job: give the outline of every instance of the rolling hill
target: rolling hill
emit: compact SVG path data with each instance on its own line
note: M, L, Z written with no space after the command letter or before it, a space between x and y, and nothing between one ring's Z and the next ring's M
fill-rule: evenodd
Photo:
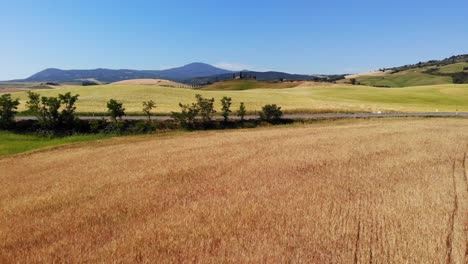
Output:
M297 86L302 83L301 81L281 82L272 82L252 80L242 80L236 79L238 80L229 80L217 82L203 87L201 90L212 90L216 91L227 90L231 90L236 91L234 90L242 91L240 90L262 89L271 89L292 88Z
M402 87L428 85L451 84L461 84L468 83L468 55L460 55L441 60L433 60L426 62L420 62L416 64L405 65L403 66L379 70L379 71L355 75L347 76L347 80L342 82L351 82L351 79L355 79L357 84L381 87Z
M343 86L343 84L335 84L331 82L309 81L296 80L286 81L263 81L248 79L244 80L238 79L233 80L229 80L216 82L199 88L200 90L223 91L223 90L230 91L237 91L257 89L282 89L298 87L318 87L339 86Z
M58 89L40 90L35 91L43 96L54 96L68 92L80 95L76 111L80 114L92 113L107 114L106 102L111 98L122 102L128 114L142 114L142 101L153 100L158 104L155 113L165 115L169 114L174 111L180 111L179 103L189 103L194 102L196 93L208 98L216 98L215 110L220 111L220 99L225 96L232 98L233 102L232 110L236 111L240 102L244 102L248 112L255 112L261 109L265 104L279 104L287 113L319 113L350 112L445 112L468 111L468 84L451 84L410 87L403 89L380 88L357 85L323 85L306 82L306 86L300 85L293 88L280 87L273 85L269 88L255 89L231 90L220 87L216 90L180 89L146 85L124 85L110 84L110 85L66 87ZM25 111L27 96L25 92L14 93L14 98L20 98L19 111ZM240 82L241 85L253 85Z
M346 76L344 75L315 75L295 74L291 74L282 72L270 71L265 72L251 71L246 70L241 72L201 77L192 79L191 82L195 84L205 85L219 82L224 81L233 80L233 78L240 78L240 75L244 76L246 80L253 79L260 81L275 81L279 80L298 81L334 81L342 79Z

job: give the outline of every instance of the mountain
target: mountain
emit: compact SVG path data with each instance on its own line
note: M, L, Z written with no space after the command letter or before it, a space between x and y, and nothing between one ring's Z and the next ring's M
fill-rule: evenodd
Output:
M180 67L158 71L144 71L144 72L160 76L160 78L174 80L182 81L198 77L232 73L231 71L226 70L218 68L208 64L202 63L193 63Z
M52 68L46 69L31 76L25 79L13 81L18 82L73 82L89 80L93 80L106 83L110 83L119 81L135 79L164 79L191 84L206 84L220 81L233 79L234 75L240 76L240 72L235 72L215 67L211 65L203 63L193 63L180 67L163 70L141 70L121 69L117 70L109 69L75 70L64 70ZM252 78L255 76L257 80L279 80L283 79L290 80L326 80L328 81L343 78L344 75L323 76L315 75L289 74L289 73L270 71L266 72L250 71L246 70L241 72L248 78Z
M155 78L153 74L147 73L141 71L131 70L119 70L103 69L81 70L64 70L52 68L49 68L35 74L28 78L21 80L14 80L20 82L72 82L93 79L103 82L112 82L124 80L132 79Z
M92 79L107 83L132 79L148 79L153 78L166 79L174 81L182 81L198 77L232 73L230 71L214 67L208 64L200 63L193 63L180 67L163 70L140 70L122 69L118 70L106 69L78 70L64 70L52 68L46 69L31 76L25 79L19 80L13 80L17 82L71 82Z

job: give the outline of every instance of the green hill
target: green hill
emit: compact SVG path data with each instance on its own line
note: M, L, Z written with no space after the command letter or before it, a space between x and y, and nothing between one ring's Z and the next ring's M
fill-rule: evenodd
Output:
M406 71L400 72L392 74L387 74L380 76L364 76L356 78L357 83L364 85L380 87L402 87L417 86L426 85L449 84L453 84L453 78L449 76L440 76L428 74L420 71L414 70L408 70Z
M357 84L381 87L402 87L427 85L450 84L464 84L468 83L468 55L460 55L438 61L431 61L387 69L381 69L379 73L367 74L362 74L354 78ZM350 78L343 82L351 82Z
M468 72L468 62L460 62L462 63L457 63L439 67L439 72L444 73L451 73L464 72Z

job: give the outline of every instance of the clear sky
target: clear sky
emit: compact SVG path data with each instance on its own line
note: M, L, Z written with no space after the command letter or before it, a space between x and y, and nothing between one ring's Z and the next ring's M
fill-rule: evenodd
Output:
M241 0L233 1L211 0L183 1L174 0L154 1L63 0L59 1L45 0L0 0L0 80L26 77L45 68L80 69L97 68L160 69L182 65L192 62L204 62L230 69L275 70L296 73L352 73L434 59L440 59L458 54L468 53L468 0L422 1L417 0L369 1L334 0L322 1L283 1Z

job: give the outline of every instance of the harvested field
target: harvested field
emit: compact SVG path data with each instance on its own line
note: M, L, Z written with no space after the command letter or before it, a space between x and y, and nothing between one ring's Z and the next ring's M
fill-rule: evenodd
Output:
M7 93L25 92L30 90L47 89L52 89L53 87L46 85L42 83L38 83L18 82L0 82L0 94Z
M31 89L21 88L3 88L1 89L0 90L0 94L4 93L8 93L23 92L29 91Z
M468 202L467 167L468 119L395 119L358 121L248 130L191 133L173 136L150 136L115 139L0 159L0 263L69 262L107 263L111 262L182 263L193 262L216 263L262 262L365 263L467 263Z

